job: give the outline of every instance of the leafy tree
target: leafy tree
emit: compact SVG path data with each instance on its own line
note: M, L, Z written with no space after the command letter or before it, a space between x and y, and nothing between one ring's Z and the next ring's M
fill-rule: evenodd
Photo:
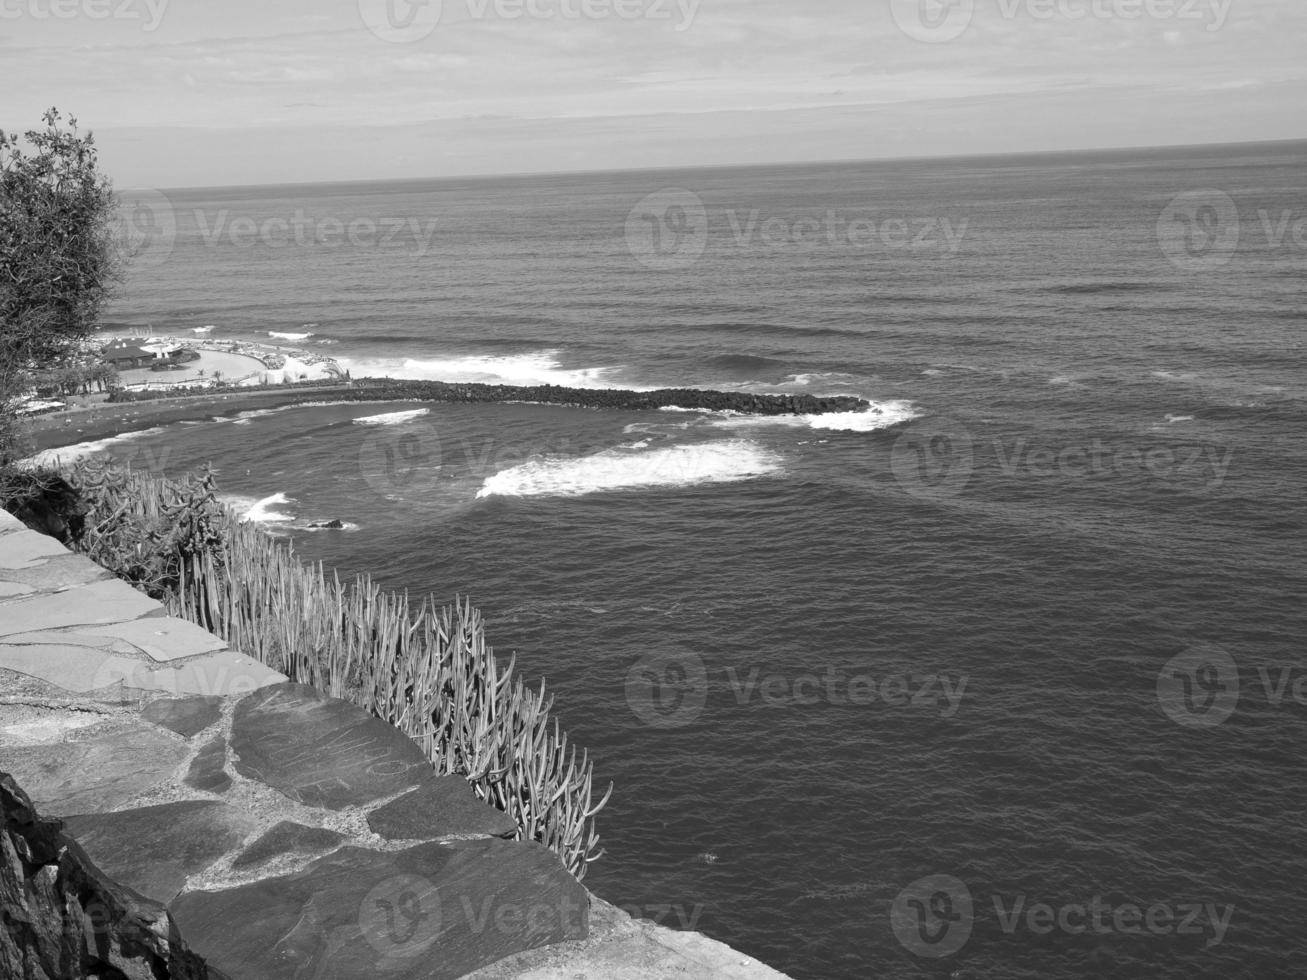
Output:
M53 107L43 115L44 129L27 131L23 136L0 129L0 467L12 462L15 451L15 429L11 402L20 390L20 378L31 369L64 362L94 330L97 316L119 274L122 259L114 235L115 202L109 181L99 173L93 135L79 133L75 117L66 121Z

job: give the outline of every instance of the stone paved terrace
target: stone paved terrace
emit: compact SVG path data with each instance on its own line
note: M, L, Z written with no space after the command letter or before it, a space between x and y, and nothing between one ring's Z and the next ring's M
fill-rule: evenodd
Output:
M293 683L188 622L166 616L161 605L0 510L0 773L10 773L41 817L56 817L105 879L167 910L176 935L218 975L233 980L323 980L516 977L602 980L783 978L781 974L715 941L636 920L585 891L550 852L533 843L512 841L513 821L474 797L465 779L435 774L416 745L392 727L350 704Z

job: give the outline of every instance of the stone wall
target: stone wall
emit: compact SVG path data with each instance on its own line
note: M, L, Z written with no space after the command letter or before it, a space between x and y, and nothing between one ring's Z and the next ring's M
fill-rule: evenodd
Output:
M180 939L172 919L161 904L143 899L105 877L90 861L80 847L62 832L60 821L40 817L25 794L7 774L0 774L0 976L8 980L60 980L74 977L101 980L221 980L222 974L211 970Z

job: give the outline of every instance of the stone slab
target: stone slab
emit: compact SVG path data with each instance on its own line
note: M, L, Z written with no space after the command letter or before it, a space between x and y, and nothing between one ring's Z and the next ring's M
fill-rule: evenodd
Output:
M49 558L69 554L68 550L62 543L51 537L26 529L22 529L6 535L0 549L0 569L21 569L33 566Z
M178 618L165 616L103 625L87 628L84 632L125 640L158 662L167 662L225 649L225 642L194 624Z
M16 531L26 527L22 522L2 508L0 508L0 534Z
M193 759L184 780L185 784L195 789L216 794L223 793L232 786L232 779L225 771L227 745L224 736L218 736L203 746Z
M9 600L0 604L0 636L73 626L111 623L151 616L162 616L164 612L161 604L119 580L111 579L77 587L61 592Z
M106 669L106 665L118 664L124 669L131 669L133 661L111 655L95 648L80 646L36 644L13 645L0 642L0 666L30 676L39 678L69 692L83 693L95 689L97 679Z
M145 897L167 904L181 891L190 875L201 872L238 845L256 826L254 818L220 801L183 801L108 813L89 813L65 818L65 833L74 838L96 865L111 877Z
M281 821L235 858L232 864L233 868L241 868L266 862L276 857L291 853L314 854L335 848L346 839L343 835L327 828L311 827L291 821Z
M112 574L83 556L67 553L19 570L0 570L0 581L25 584L37 591L54 591L113 578Z
M265 783L299 803L339 810L351 806L364 806L403 791L435 777L429 762L413 741L391 726L354 705L298 684L281 684L245 697L235 708L231 731L231 745L237 757L236 770L243 776Z
M221 716L223 699L219 697L196 696L183 698L164 698L153 701L142 712L141 717L145 720L169 729L185 737L190 738L217 722Z
M121 684L126 689L161 692L174 696L197 695L221 697L245 695L264 687L284 683L285 676L242 654L226 651L204 655L161 665L152 661L133 661L127 664L113 663L96 678L95 689Z
M112 731L94 739L48 745L5 748L4 765L42 811L53 816L115 808L169 780L189 753L184 743L150 726Z
M222 891L193 891L182 895L169 906L184 940L213 966L233 977L257 977L261 980L346 980L383 975L388 980L453 980L509 954L587 935L588 893L565 871L557 857L539 845L486 839L448 844L428 843L397 852L376 852L348 846L315 861L300 872Z
M0 580L0 599L17 596L30 594L36 590L33 586L15 582Z
M485 836L510 837L518 831L517 823L506 814L476 797L467 781L462 776L437 776L414 790L373 811L368 817L368 825L372 831L389 840L431 840L459 836Z
M786 976L754 958L700 934L669 929L645 920L633 919L626 913L592 894L589 938L582 942L562 944L516 954L469 974L464 980L662 980L673 977L683 980L789 980Z

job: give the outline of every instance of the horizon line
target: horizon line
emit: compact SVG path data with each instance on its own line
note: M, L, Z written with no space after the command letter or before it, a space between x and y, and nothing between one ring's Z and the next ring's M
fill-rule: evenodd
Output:
M190 191L232 188L315 187L349 185L483 180L487 181L542 177L656 173L737 169L788 168L896 162L963 160L989 160L1013 157L1043 157L1093 153L1109 154L1159 150L1208 149L1267 146L1307 142L1307 136L1286 138L1228 142L1120 145L1107 147L1086 147L974 153L913 154L868 157L831 158L796 161L696 164L655 167L633 167L587 170L508 171L493 173L373 178L352 178L316 181L185 185L148 188L159 191Z

